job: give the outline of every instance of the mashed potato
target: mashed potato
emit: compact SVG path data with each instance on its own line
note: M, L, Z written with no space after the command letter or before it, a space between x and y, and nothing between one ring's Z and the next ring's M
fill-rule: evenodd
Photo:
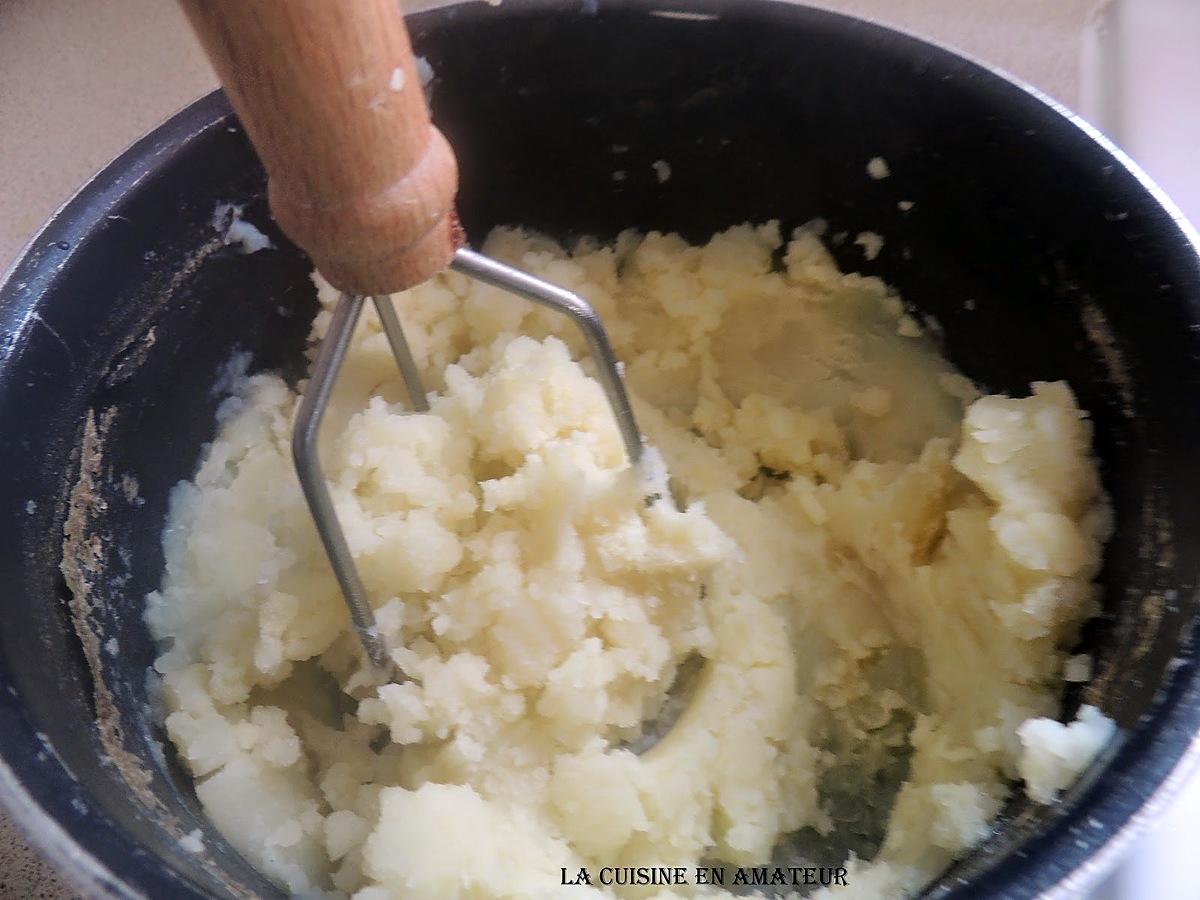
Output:
M295 893L382 898L593 897L610 887L562 887L562 869L713 864L842 865L846 851L820 857L802 847L838 843L852 817L876 803L882 843L869 862L851 856L845 896L893 896L916 889L985 836L1018 776L1023 752L1035 799L1049 801L1096 749L1094 714L1084 728L1029 721L1058 713L1062 668L1082 622L1096 611L1095 577L1110 520L1090 450L1090 426L1065 383L1035 383L1028 398L978 397L880 280L839 272L814 229L800 230L785 246L774 224L733 228L698 248L673 235L624 235L611 247L585 241L569 256L553 243L512 229L493 233L485 250L587 295L609 325L646 438L671 472L675 501L660 468L629 472L610 411L568 321L451 272L396 298L432 400L429 414L409 414L385 337L372 314L360 326L324 430L323 459L342 524L403 679L378 688L371 680L293 473L289 440L297 396L274 374L251 376L221 409L221 428L196 477L173 495L163 587L148 598L147 622L168 648L156 663L165 685L168 730L214 823L246 858ZM681 663L699 653L705 661L681 718L659 743L639 757L628 748L662 707ZM675 896L660 888L625 888L627 896ZM723 893L694 885L670 888L680 895ZM327 311L336 294L320 286Z

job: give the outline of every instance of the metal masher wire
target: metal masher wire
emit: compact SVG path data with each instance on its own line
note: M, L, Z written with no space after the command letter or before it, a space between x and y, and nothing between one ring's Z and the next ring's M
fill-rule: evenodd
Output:
M377 627L374 614L337 516L318 455L319 428L367 298L343 293L335 309L296 417L293 435L293 455L299 481L348 608L355 631L381 681L391 680L395 673L389 650ZM589 303L578 295L468 249L459 248L450 267L466 275L568 315L582 331L596 367L596 373L612 409L631 466L641 460L643 444L617 362L601 320ZM426 412L430 407L418 371L390 297L376 296L372 298L406 386L413 409Z

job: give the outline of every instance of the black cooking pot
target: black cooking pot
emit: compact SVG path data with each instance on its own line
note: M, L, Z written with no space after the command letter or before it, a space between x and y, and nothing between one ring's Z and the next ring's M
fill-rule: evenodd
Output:
M849 241L833 247L841 266L880 275L942 324L948 357L989 391L1025 392L1030 381L1067 379L1096 423L1096 443L1119 523L1105 558L1105 614L1088 628L1083 649L1098 656L1094 682L1066 698L1066 711L1094 702L1122 725L1119 741L1057 805L1045 809L1015 798L992 837L930 889L931 896L1013 897L1077 889L1103 868L1139 819L1150 817L1195 755L1200 693L1191 630L1197 614L1197 556L1187 549L1200 535L1200 417L1200 273L1195 236L1143 175L1087 126L1023 86L935 46L859 20L761 0L520 2L494 9L477 3L411 17L415 45L434 67L433 113L460 155L462 221L477 240L496 224L520 223L565 240L584 233L612 237L627 226L674 230L700 242L732 223L780 218L786 228L823 216L834 235L872 229L887 241L869 263ZM143 599L162 577L160 538L170 486L191 476L215 426L217 370L239 348L256 368L298 373L315 300L305 258L272 226L264 203L264 174L223 98L215 93L191 106L122 155L52 218L0 285L0 798L50 859L92 896L280 896L208 824L153 715L152 645L140 618ZM246 255L223 245L211 222L215 205L244 203L246 218L266 229L277 249ZM177 839L199 827L206 852L188 854ZM874 181L865 168L876 155L886 159L892 177ZM660 184L652 163L667 161L672 177Z

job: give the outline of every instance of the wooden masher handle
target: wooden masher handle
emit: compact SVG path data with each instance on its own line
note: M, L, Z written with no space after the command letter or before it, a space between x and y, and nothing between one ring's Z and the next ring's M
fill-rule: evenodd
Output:
M457 168L451 146L431 123L404 22L395 0L179 0L268 172L270 208L283 231L309 254L317 268L336 287L355 294L383 294L401 290L428 279L449 264L456 245L454 199L457 189Z

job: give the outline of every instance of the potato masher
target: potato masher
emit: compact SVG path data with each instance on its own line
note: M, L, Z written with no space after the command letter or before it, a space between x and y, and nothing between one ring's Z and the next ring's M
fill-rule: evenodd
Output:
M582 330L632 466L641 459L642 441L607 333L594 309L582 297L464 247L454 211L458 171L451 147L431 122L404 21L395 0L179 0L268 173L268 197L275 220L341 294L294 422L293 455L299 480L359 638L380 679L394 677L394 667L333 506L316 447L321 421L367 297L373 300L415 411L427 411L429 404L390 295L423 282L447 267L568 315Z

